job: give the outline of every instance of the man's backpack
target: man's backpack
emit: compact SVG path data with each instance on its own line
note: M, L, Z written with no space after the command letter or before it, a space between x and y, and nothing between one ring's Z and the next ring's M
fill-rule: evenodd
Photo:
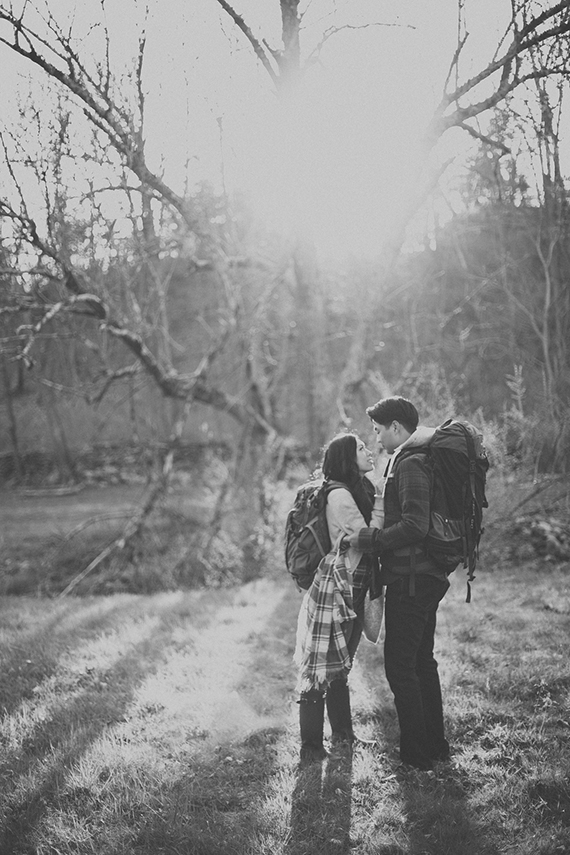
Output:
M334 489L346 487L342 482L324 480L305 483L297 491L295 501L287 516L285 530L285 559L287 568L299 587L308 590L321 560L332 548L326 518L326 504L328 494Z
M428 446L428 458L432 474L432 487L430 501L430 527L424 543L427 554L440 567L451 573L462 563L468 572L468 584L467 601L470 600L470 583L473 579L478 555L479 540L483 531L482 526L483 509L488 507L485 491L489 463L481 434L477 428L468 422L454 419L449 419L437 428Z

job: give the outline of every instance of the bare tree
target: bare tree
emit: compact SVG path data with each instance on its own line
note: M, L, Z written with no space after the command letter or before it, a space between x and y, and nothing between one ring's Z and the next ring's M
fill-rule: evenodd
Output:
M0 216L16 243L29 246L33 260L32 282L50 281L50 298L42 305L36 302L33 322L22 327L19 358L31 366L37 342L58 320L78 316L92 320L99 332L120 343L166 399L180 403L172 428L172 443L180 442L180 417L196 402L231 417L243 433L242 444L262 449L276 433L268 410L258 396L247 364L251 355L245 352L244 381L250 387L232 394L211 380L211 369L235 332L239 301L230 296L238 289L237 274L229 251L203 230L199 212L188 197L172 188L159 173L148 166L145 148L145 104L143 78L146 46L146 21L140 28L137 53L128 74L120 76L112 69L109 33L102 22L102 53L92 59L72 27L60 22L48 3L26 3L18 13L10 2L0 4L0 44L39 71L58 93L60 125L53 134L54 147L49 160L26 153L22 140L4 129L1 140L6 171L12 185L12 198L0 198ZM209 246L206 259L183 254L189 277L209 267L221 282L220 293L227 293L223 323L212 332L192 371L177 371L172 357L167 305L168 273L160 255L181 247L170 246L157 234L156 209L177 220L179 241ZM124 220L130 220L138 267L136 281L126 282L124 288L111 287L111 277L95 264L85 265L85 252L72 252L68 233L76 218L68 210L63 162L71 157L79 165L82 161L105 167L109 183L99 188L91 177L88 195L92 210L91 237L100 246L117 246L110 218L97 211L97 199L107 193L121 194ZM258 478L239 466L231 491L246 512L232 529L247 543L259 517ZM92 152L80 149L67 137L72 119L80 123L81 117L91 132ZM35 173L36 184L43 190L43 223L38 217L38 205L28 201L30 180L22 175L25 167ZM100 394L126 375L127 365L106 368ZM254 449L249 455L251 466L258 471L265 457ZM41 108L35 104L40 140L46 145ZM170 446L161 471L169 473ZM28 298L21 300L21 310L28 308Z
M490 62L477 73L465 80L461 80L460 63L469 35L460 31L458 45L450 65L442 97L423 135L423 156L415 182L418 191L409 201L401 218L395 224L391 238L386 247L384 261L384 281L378 283L378 294L390 293L387 284L404 240L408 223L437 184L448 163L432 166L429 157L444 135L454 128L462 130L476 139L504 151L505 147L501 140L489 136L479 129L478 120L488 116L514 92L528 83L548 78L567 79L569 71L570 2L548 3L511 0L511 20ZM345 393L354 393L368 378L368 355L374 330L370 326L375 313L369 312L362 320L341 385ZM460 18L466 4L461 0L458 5Z
M30 361L36 341L55 319L80 312L108 336L121 343L165 397L186 405L200 402L231 416L240 427L243 458L235 470L237 490L249 512L249 529L260 506L250 500L252 485L258 485L271 441L280 433L274 391L278 377L293 377L303 422L300 426L314 450L321 443L327 428L322 416L336 395L342 415L349 422L364 381L370 378L368 363L375 312L373 306L363 312L340 381L331 395L324 372L323 314L319 293L319 273L312 246L301 234L295 242L289 265L266 274L290 285L296 314L291 338L280 341L280 359L268 358L263 338L250 335L243 322L243 308L239 290L239 276L225 245L213 244L205 263L212 265L227 294L225 321L190 372L176 370L169 343L167 281L159 259L161 244L157 234L156 207L178 220L184 235L206 240L198 211L186 194L171 187L160 171L149 167L145 141L144 74L147 40L145 20L140 25L137 50L128 75L121 76L111 66L110 36L102 22L101 52L91 61L72 24L64 27L46 2L26 2L18 12L12 3L0 1L0 45L25 65L37 71L91 129L95 160L105 163L109 175L115 175L117 191L128 197L140 264L136 285L152 296L152 316L160 320L161 333L143 322L150 303L137 298L136 289L129 286L118 293L106 291L102 276L94 277L66 249L65 230L67 219L62 197L46 215L46 223L40 223L33 208L27 204L20 174L22 159L6 159L16 193L0 201L0 215L11 224L12 232L33 249L39 267L48 272L60 295L27 326L20 356ZM477 122L525 83L567 75L570 0L557 3L511 1L511 19L492 59L477 74L462 80L461 61L469 37L461 29L441 100L424 134L424 159L416 183L418 190L395 229L385 254L383 279L377 283L377 295L385 291L409 221L440 175L442 166L430 171L430 157L439 140L453 127L499 146ZM257 37L251 25L225 0L217 0L223 15L229 17L267 75L279 101L290 108L305 71L316 60L323 44L339 32L334 26L324 31L320 45L303 54L301 0L274 0L281 14L281 44ZM245 391L237 396L212 380L214 367L230 336L240 341ZM190 262L194 272L205 260L196 256ZM93 182L90 192L94 201L99 190Z
M377 282L376 300L385 294L410 221L437 184L448 163L434 164L432 154L438 143L451 129L460 129L479 141L484 141L504 151L504 144L482 130L479 121L518 89L532 81L567 78L569 66L570 1L566 0L557 3L511 0L509 21L506 30L498 40L496 51L487 64L467 79L462 78L461 62L470 38L464 24L465 0L458 2L458 39L456 51L451 60L441 99L423 133L423 155L413 187L417 188L393 226L391 237L385 244L382 281ZM300 0L279 0L282 23L282 48L272 47L268 40L256 37L252 25L226 0L216 0L230 17L269 77L278 97L290 99L292 90L302 85L303 72L317 57L326 40L336 36L343 27L330 27L324 32L322 41L305 57L302 48L302 17ZM350 422L354 407L359 405L360 388L365 381L373 379L368 370L368 356L371 351L375 310L369 306L362 316L336 392L341 420ZM307 311L306 275L298 275L298 306L304 316L316 320L317 316ZM308 385L309 390L324 385L321 372ZM309 404L307 410L313 423L317 421L317 409ZM318 353L306 354L312 365L319 366ZM299 273L307 268L297 264ZM315 281L309 286L315 292Z
M321 277L313 243L310 236L300 227L294 231L291 250L291 271L294 304L293 319L293 339L286 363L289 396L294 396L295 406L290 409L296 414L291 426L294 434L303 438L311 453L316 454L322 445L330 428L330 402L334 388L326 369L326 357L324 336L325 322ZM255 56L267 74L281 109L285 112L294 113L297 108L297 100L303 85L303 75L315 60L314 56L304 58L301 48L302 18L299 0L278 0L281 19L281 45L272 45L268 39L259 40L248 23L227 0L216 0L224 11L232 20L240 33L248 42ZM302 138L294 140L293 145L301 151L306 143ZM278 162L281 153L273 152L277 168L283 168ZM295 176L291 174L288 181L293 185ZM322 44L331 35L326 32Z

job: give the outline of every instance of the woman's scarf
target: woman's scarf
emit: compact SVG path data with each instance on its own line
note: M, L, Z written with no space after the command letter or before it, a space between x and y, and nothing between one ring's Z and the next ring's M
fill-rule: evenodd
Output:
M343 551L339 548L332 551L322 559L312 584L306 594L300 611L297 632L297 644L294 659L299 668L298 692L306 692L312 689L324 690L332 680L347 676L351 668L351 662L342 625L356 617L353 609L352 590Z
M366 526L370 524L372 512L374 506L375 490L374 486L368 477L360 477L357 481L347 485L361 514L365 518Z
M360 589L363 597L370 588L370 596L373 600L378 597L382 590L379 581L379 560L377 556L369 554L361 557L360 562L353 574L353 586ZM370 525L376 498L375 493L375 488L369 478L363 476L350 486L350 491L367 525Z

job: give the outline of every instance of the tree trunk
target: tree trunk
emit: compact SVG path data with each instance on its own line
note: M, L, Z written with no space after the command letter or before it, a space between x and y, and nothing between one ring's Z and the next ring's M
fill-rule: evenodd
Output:
M20 482L22 479L23 470L21 458L19 450L17 424L13 403L12 391L9 374L4 356L0 354L0 359L2 366L2 376L5 393L8 421L9 434L13 451L14 467L17 481Z
M297 413L296 435L302 435L311 453L317 455L326 438L330 400L328 394L330 382L326 376L324 346L325 317L318 269L313 245L298 238L293 254L293 265L295 280L295 319L296 347L292 353L291 384L295 399L292 411Z
M52 440L52 445L58 473L58 480L62 482L76 481L75 465L69 450L64 428L57 407L57 402L53 391L50 387L42 396L45 406L46 417Z

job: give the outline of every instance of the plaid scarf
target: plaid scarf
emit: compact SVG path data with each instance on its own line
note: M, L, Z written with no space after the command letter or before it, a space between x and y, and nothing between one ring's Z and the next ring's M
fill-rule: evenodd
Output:
M343 550L331 551L322 559L314 580L304 599L299 616L297 635L297 644L294 660L299 667L298 692L305 692L313 689L324 690L331 681L342 676L347 676L352 668L342 624L356 617L353 606L351 581Z

